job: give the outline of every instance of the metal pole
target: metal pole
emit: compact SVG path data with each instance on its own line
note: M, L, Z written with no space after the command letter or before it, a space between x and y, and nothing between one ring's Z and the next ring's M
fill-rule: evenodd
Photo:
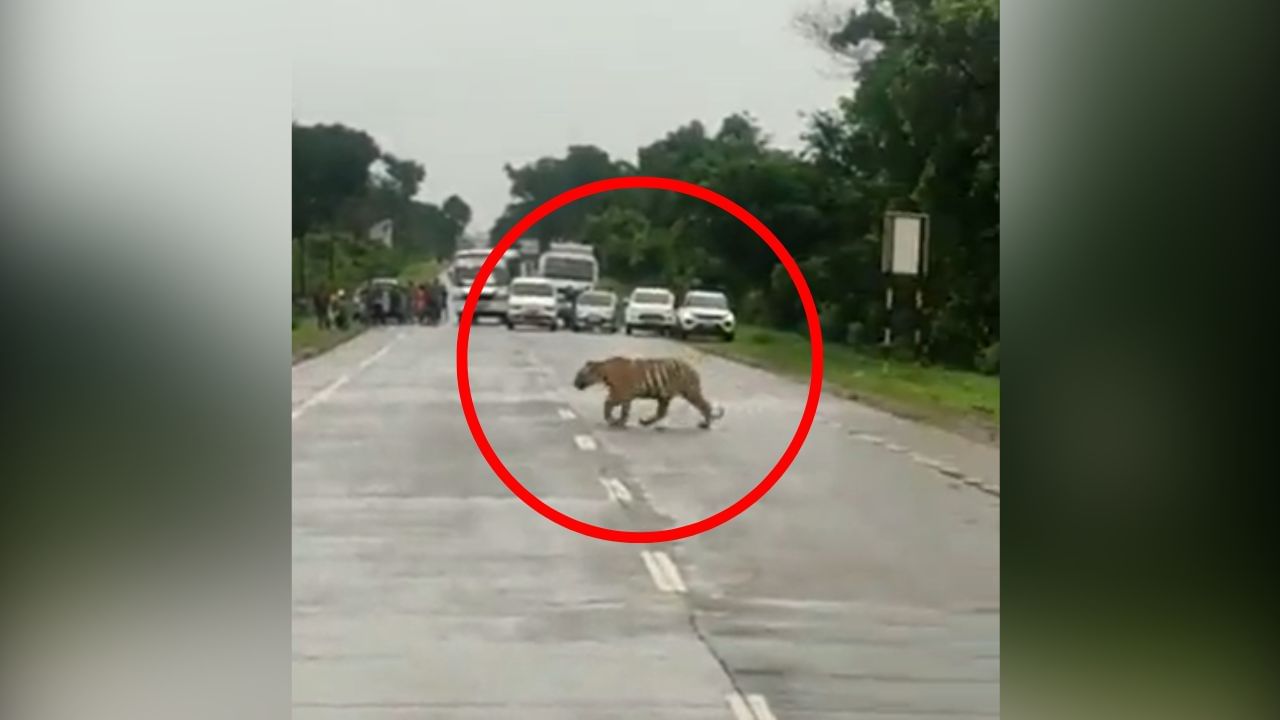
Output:
M892 331L892 310L893 298L892 275L886 276L885 315L885 324L883 334L883 345L887 348L891 345Z

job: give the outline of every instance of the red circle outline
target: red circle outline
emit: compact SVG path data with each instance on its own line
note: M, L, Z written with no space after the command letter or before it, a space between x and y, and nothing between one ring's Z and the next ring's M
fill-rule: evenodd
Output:
M760 500L786 472L804 444L815 417L821 391L823 368L822 336L814 300L801 270L776 236L746 209L712 190L679 180L648 176L626 176L592 182L564 192L540 205L514 225L493 248L474 279L460 316L456 352L456 373L463 414L479 450L495 473L511 492L542 516L563 527L589 537L623 543L662 543L688 538L715 528L740 514ZM754 231L774 252L796 286L806 318L810 341L811 365L809 388L805 407L795 433L778 461L761 482L735 503L708 517L682 526L655 531L625 531L592 525L565 514L548 505L522 485L505 466L488 441L477 416L471 392L468 369L469 334L480 292L503 254L535 224L553 212L579 199L614 190L635 188L667 190L698 198L725 211Z

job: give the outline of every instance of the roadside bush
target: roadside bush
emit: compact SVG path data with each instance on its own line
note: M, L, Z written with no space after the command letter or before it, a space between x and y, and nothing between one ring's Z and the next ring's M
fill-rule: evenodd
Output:
M977 370L983 374L992 375L999 375L999 343L998 341L983 349L978 353L974 363Z

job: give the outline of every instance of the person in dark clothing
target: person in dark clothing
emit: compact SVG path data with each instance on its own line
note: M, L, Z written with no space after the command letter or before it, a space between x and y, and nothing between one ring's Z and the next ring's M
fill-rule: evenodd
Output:
M433 300L433 308L434 322L438 324L442 321L447 311L447 302L448 300L446 287L436 279L432 281L431 293Z
M390 316L394 319L397 324L402 324L405 320L406 316L405 311L405 299L404 294L401 288L396 287L389 290Z
M330 325L329 308L329 300L328 293L321 289L316 291L313 295L312 300L313 309L318 325L321 329L329 329Z

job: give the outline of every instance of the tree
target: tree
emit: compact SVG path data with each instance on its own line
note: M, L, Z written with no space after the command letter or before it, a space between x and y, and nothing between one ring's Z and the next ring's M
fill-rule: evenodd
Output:
M842 101L837 112L816 115L808 138L819 167L853 181L872 201L872 216L889 209L916 209L931 216L931 266L925 290L927 307L932 308L930 335L932 356L955 363L969 363L983 348L998 341L999 314L998 95L998 4L993 0L873 0L831 25L822 42L830 51L850 62L858 87L852 96Z
M426 176L425 168L417 161L400 159L389 153L384 153L381 158L383 165L384 176L379 184L394 193L401 199L406 201L410 200L416 196Z
M606 152L594 146L577 145L569 147L564 158L545 157L519 168L507 165L504 169L510 181L512 201L490 231L491 240L499 238L522 217L535 207L566 191L591 182L620 176L631 171L628 165L612 160ZM544 248L551 241L581 239L587 217L602 207L604 200L600 195L573 203L546 218L530 231L529 236L540 239Z
M457 195L450 195L443 203L441 207L443 213L455 223L460 229L465 230L471 219L472 215L472 211L470 207L462 198Z
M298 286L301 293L307 293L308 234L313 230L332 221L344 202L361 194L368 185L370 166L379 156L379 148L368 134L340 125L301 126L294 122L292 126L292 173L293 177L292 222L293 235L299 245ZM335 251L331 244L328 257L330 276L335 272Z
M298 242L298 290L307 292L306 266L309 258L328 263L330 279L349 281L353 273L387 273L406 263L426 257L444 257L452 254L470 215L470 207L456 194L446 201L452 212L446 213L440 206L415 200L427 173L419 162L382 151L367 133L340 125L305 126L293 123L293 233ZM385 218L394 221L394 247L389 249L369 245L364 239L370 227ZM309 246L313 237L324 240L323 253L317 256Z

